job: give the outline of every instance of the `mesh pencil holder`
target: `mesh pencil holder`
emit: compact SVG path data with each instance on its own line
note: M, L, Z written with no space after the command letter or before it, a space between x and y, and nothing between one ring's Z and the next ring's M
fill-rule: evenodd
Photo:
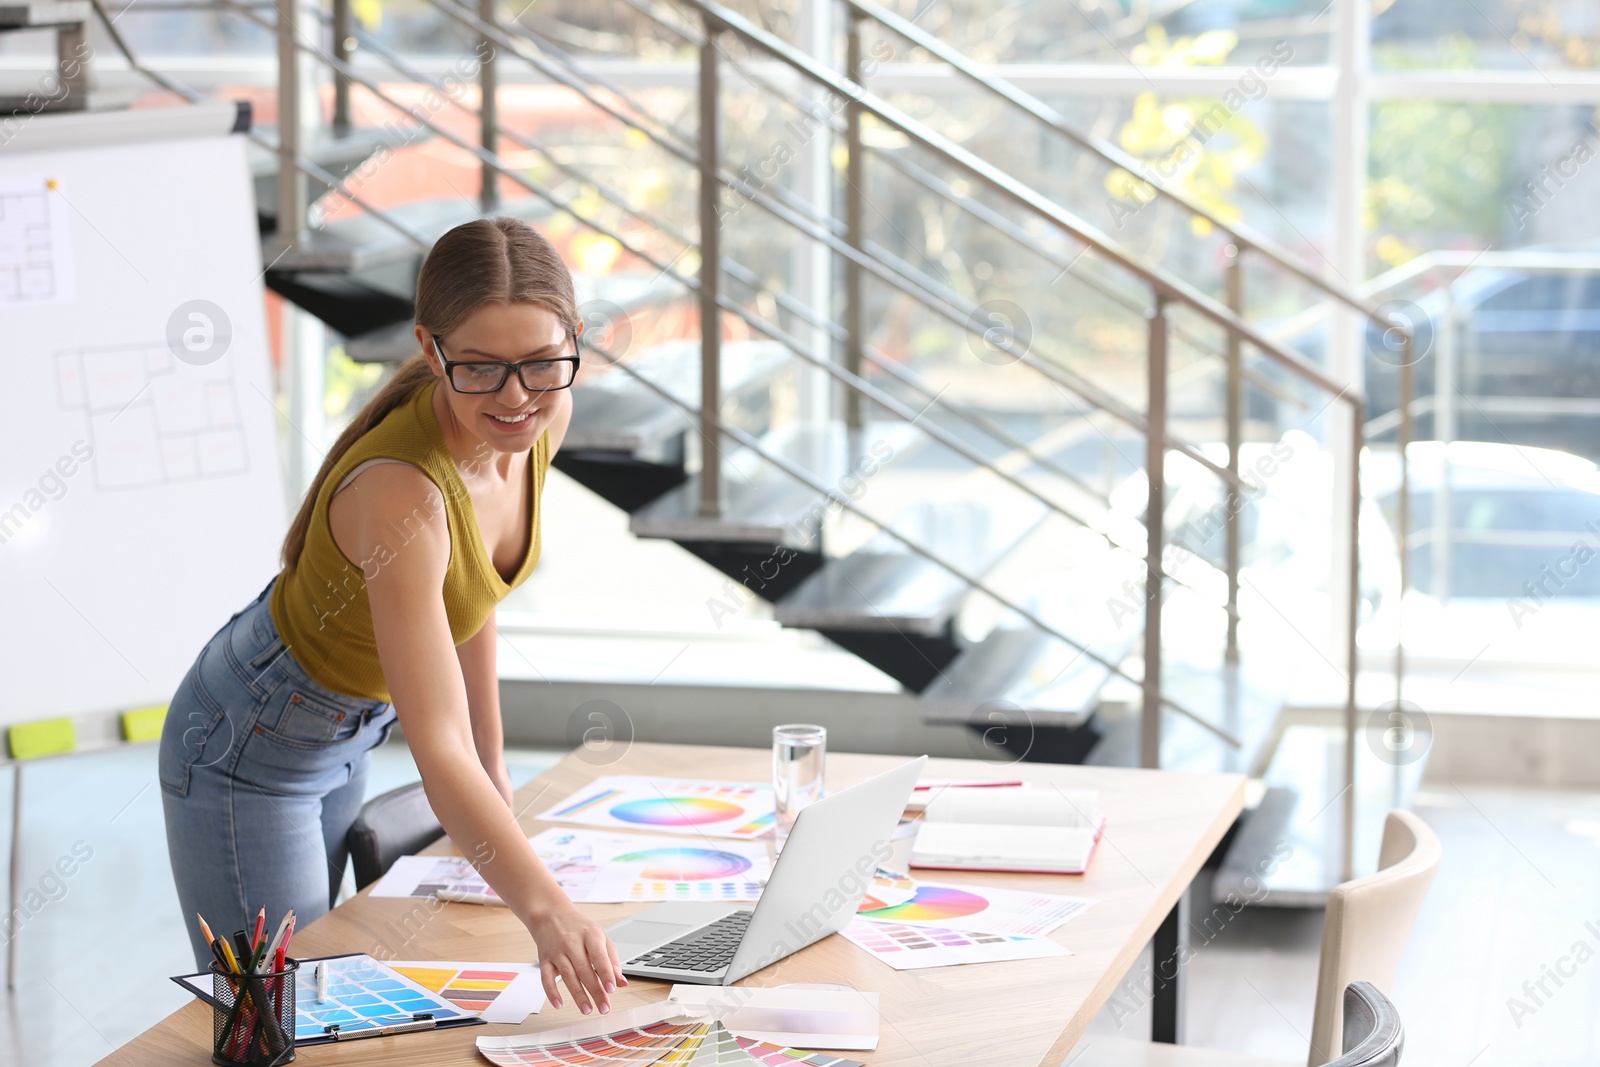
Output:
M286 960L284 970L241 975L229 971L214 963L211 969L214 995L212 1062L223 1067L275 1067L295 1060L296 976L298 961Z

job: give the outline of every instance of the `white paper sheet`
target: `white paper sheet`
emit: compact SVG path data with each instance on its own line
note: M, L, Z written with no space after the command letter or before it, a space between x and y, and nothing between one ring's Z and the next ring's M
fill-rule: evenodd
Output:
M440 890L459 892L494 894L488 885L465 858L440 856L404 856L396 860L389 870L372 888L370 895L374 897L430 897Z
M1046 938L1012 936L961 931L945 928L856 919L840 932L851 942L897 970L1071 955L1069 950Z
M690 1010L712 1012L732 1034L754 1040L809 1049L870 1050L876 1048L879 1038L879 993L853 990L837 990L674 985L668 999Z

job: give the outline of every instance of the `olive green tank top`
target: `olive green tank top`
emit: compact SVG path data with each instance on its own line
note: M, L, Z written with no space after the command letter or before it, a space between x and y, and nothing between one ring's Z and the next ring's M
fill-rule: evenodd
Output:
M318 492L302 555L296 564L285 568L272 588L268 610L287 649L315 681L333 691L362 699L391 700L380 665L365 582L417 535L426 514L390 527L391 536L365 560L349 561L335 544L328 518L329 501L355 469L372 460L402 461L421 469L441 492L452 547L442 593L452 637L457 645L476 635L498 603L527 579L539 560L541 548L540 498L550 462L548 433L541 435L532 450L530 468L530 535L527 555L509 582L499 575L484 545L468 489L446 445L431 404L437 378L355 442L333 467Z

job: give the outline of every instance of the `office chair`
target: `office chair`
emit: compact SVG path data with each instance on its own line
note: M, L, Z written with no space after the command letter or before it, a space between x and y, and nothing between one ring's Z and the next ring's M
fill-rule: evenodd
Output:
M356 885L359 891L379 879L400 856L414 854L444 836L444 831L432 811L421 784L417 782L385 793L366 802L347 835L347 846L351 854Z
M1325 1067L1398 1067L1404 1043L1403 1027L1393 1004L1370 982L1353 982L1345 989L1342 1002L1344 1054Z
M1386 818L1377 873L1338 885L1330 894L1324 924L1316 1003L1308 1067L1386 1067L1399 1061L1400 1042L1398 1018L1380 990L1391 986L1404 948L1440 861L1439 838L1418 816L1406 811L1392 811ZM1246 1057L1212 1050L1107 1037L1089 1037L1081 1055L1068 1057L1067 1067L1299 1067L1291 1061ZM1358 1023L1357 1030L1393 1020L1395 1035L1390 1053L1373 1053L1369 1047L1351 1048L1350 1041L1367 1039L1359 1033L1353 1037L1350 1022ZM1349 1059L1340 1056L1341 1046L1379 1058ZM1348 1019L1354 1002L1360 1004L1360 1019ZM1372 995L1378 997L1385 1011L1373 1007Z

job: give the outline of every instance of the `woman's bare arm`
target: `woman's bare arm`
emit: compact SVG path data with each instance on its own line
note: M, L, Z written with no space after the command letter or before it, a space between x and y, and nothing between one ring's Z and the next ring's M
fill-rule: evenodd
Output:
M492 612L478 633L455 648L465 685L472 736L479 761L508 805L512 804L512 788L503 750L503 728L499 695L496 652L497 633L495 617Z
M586 1015L592 1003L606 1012L616 982L624 982L615 950L598 924L579 913L536 856L479 756L469 706L468 686L452 639L441 593L450 555L450 541L441 492L420 470L409 465L383 464L365 471L330 507L330 526L345 557L375 561L367 567L367 588L383 674L421 775L429 802L447 833L529 930L536 943L547 996L558 1008L563 1003L555 982L558 975Z

